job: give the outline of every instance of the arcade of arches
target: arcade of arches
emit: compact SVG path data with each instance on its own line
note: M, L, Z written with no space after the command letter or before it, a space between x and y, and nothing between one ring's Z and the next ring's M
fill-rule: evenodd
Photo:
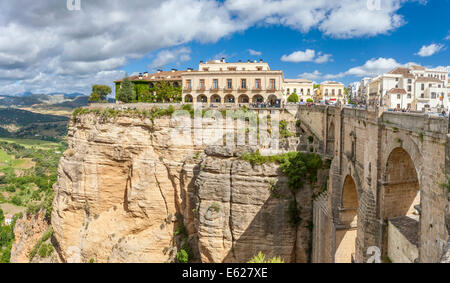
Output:
M223 104L237 104L260 103L267 103L272 105L276 104L279 98L275 95L269 95L266 100L261 94L256 94L249 96L246 94L242 94L237 97L231 94L229 94L222 96L218 94L214 94L209 97L203 94L198 95L194 98L191 94L186 94L182 100L186 103L200 103Z
M416 168L409 154L403 148L399 147L393 150L389 156L386 166L384 184L382 188L380 203L381 216L384 222L382 240L382 255L383 259L388 258L408 261L414 261L416 258L405 259L405 256L399 253L395 247L394 240L390 238L389 228L388 224L391 220L397 222L400 220L403 223L412 223L413 225L403 226L402 231L410 237L417 238L419 231L419 224L420 196L419 183ZM341 203L339 210L339 221L336 227L336 246L334 259L336 263L349 263L354 261L358 223L358 195L356 185L354 179L350 176L346 176L342 190Z

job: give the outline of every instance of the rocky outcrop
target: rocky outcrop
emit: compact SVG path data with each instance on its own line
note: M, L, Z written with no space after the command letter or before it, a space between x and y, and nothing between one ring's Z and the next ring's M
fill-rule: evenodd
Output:
M36 215L25 215L16 222L14 230L15 240L11 250L11 257L10 259L11 263L26 263L30 262L30 254L44 234L46 232L51 228L45 217L45 211L41 211ZM33 258L31 262L38 263L54 263L58 262L57 253L53 253L46 258L42 258L38 255Z
M178 126L172 121L163 117L152 120L147 118L127 116L107 117L92 113L81 115L70 122L68 136L69 147L60 162L57 182L54 187L56 195L53 203L52 224L58 253L63 262L173 262L178 249L188 241L196 261L208 262L245 262L261 250L269 256L281 256L287 261L304 262L308 260L310 235L308 223L311 218L311 201L312 189L308 186L298 194L291 196L285 180L276 164L253 166L237 158L243 149L220 147L205 148L201 146L187 145L173 142L174 129ZM297 228L290 225L286 211L292 198L297 199L302 209L302 224ZM274 197L272 190L275 185L281 196ZM186 227L186 235L180 235L179 228Z
M310 185L305 186L300 192L293 194L288 187L287 177L283 176L278 164L274 163L253 166L249 163L234 157L240 153L218 147L216 152L211 147L205 151L209 154L201 164L201 170L196 182L198 205L198 214L196 218L196 225L198 233L198 246L202 262L246 262L260 251L270 257L280 256L286 262L307 262L309 253L310 231L308 219L311 219L311 203L313 190ZM295 197L300 208L302 221L299 226L291 225L288 210Z

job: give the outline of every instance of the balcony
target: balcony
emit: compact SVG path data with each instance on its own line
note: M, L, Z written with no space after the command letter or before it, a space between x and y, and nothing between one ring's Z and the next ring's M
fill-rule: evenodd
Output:
M270 87L266 90L269 91L277 91L277 89L273 87Z
M248 91L248 89L245 85L245 87L241 87L237 90L240 92L244 92Z
M207 89L203 86L199 86L201 87L198 87L197 91L204 91Z
M252 90L253 91L262 91L262 87L260 86L255 86L257 87L253 87Z
M187 92L191 92L192 91L192 87L188 86L187 86L183 88L183 91Z
M214 87L214 86L210 88L210 91L213 92L217 92L221 89L218 87Z
M228 86L223 89L225 92L230 92L234 90L234 88L232 87L228 87Z

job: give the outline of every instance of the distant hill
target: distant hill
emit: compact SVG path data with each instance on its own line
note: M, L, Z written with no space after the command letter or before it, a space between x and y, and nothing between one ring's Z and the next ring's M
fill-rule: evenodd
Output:
M66 107L75 108L71 106L73 102L76 107L84 106L88 105L88 96L73 94L54 94L50 95L46 94L31 94L23 96L0 96L0 106L7 107L28 107L35 106L52 105L57 106L61 104L65 105Z
M69 119L68 117L53 115L36 113L14 108L5 108L0 110L0 137L28 138L30 139L59 140L67 135L67 126Z

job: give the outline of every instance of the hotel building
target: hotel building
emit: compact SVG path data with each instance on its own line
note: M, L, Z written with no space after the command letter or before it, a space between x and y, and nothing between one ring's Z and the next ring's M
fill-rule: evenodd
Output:
M198 103L210 105L237 105L253 103L261 104L259 103L275 104L280 103L283 99L283 75L282 71L275 71L271 70L268 63L261 61L252 61L232 63L227 63L224 58L221 60L215 60L204 63L200 62L198 70L189 69L182 74L182 98L183 103Z

